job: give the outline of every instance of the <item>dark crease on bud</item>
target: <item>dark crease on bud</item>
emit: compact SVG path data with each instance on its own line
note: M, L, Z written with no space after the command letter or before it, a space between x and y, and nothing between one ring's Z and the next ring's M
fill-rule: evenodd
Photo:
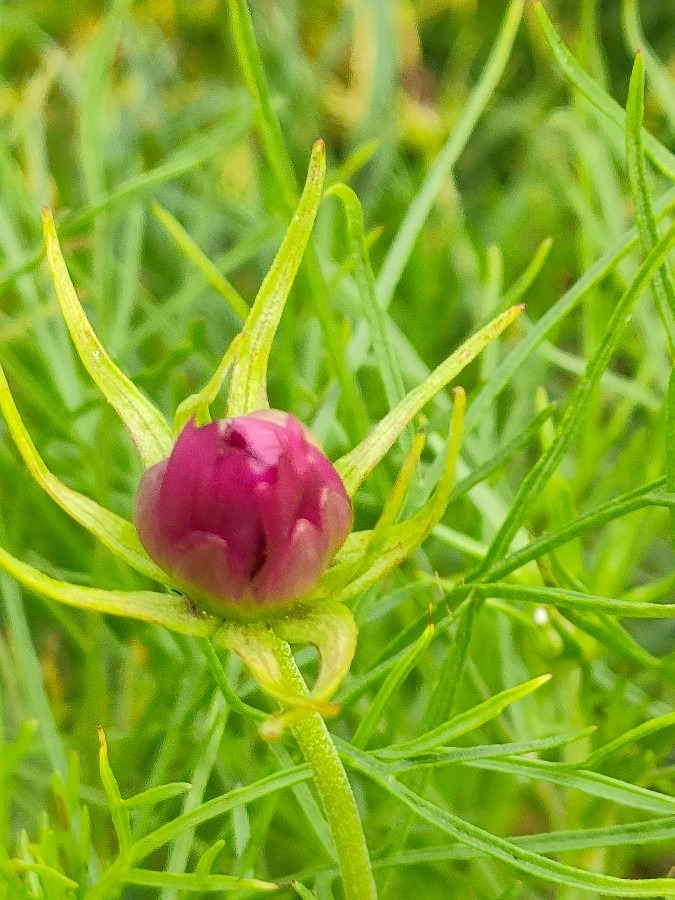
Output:
M290 414L263 409L250 414L197 427L192 419L181 432L169 457L147 470L139 486L134 517L140 540L151 557L185 590L195 603L216 614L253 620L274 609L290 606L310 592L350 532L353 508L338 473L302 424Z

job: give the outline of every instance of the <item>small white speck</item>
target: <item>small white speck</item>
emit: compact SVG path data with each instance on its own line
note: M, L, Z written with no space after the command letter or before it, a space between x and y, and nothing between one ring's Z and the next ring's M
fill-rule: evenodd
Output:
M549 622L549 616L548 612L545 607L539 605L534 611L533 615L533 619L536 625L541 626L547 625Z

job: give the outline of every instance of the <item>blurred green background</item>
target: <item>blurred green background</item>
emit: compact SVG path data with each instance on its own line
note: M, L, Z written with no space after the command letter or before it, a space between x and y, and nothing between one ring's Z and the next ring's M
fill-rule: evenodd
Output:
M0 3L0 357L24 420L47 463L67 483L128 517L141 470L127 436L86 379L70 347L40 253L39 208L54 207L70 272L100 337L118 362L170 418L179 402L205 382L240 322L170 238L152 210L153 200L165 206L250 303L286 228L288 216L260 150L228 23L227 4L216 0ZM560 77L529 5L503 79L441 191L402 275L389 312L409 341L408 387L492 315L547 237L553 248L526 299L533 322L634 222L624 163L624 136L577 97ZM86 616L25 595L4 577L0 625L0 707L7 737L26 719L39 719L39 734L14 786L3 831L12 843L23 826L34 835L43 806L55 818L50 776L66 773L68 752L79 753L84 799L92 804L96 854L109 859L115 845L96 770L96 723L106 726L113 764L126 794L166 780L200 778L204 798L263 776L292 750L263 746L251 724L222 712L201 658L188 641L133 623ZM349 178L363 204L376 273L427 173L459 120L495 40L507 4L488 0L252 1L251 11L273 102L300 182L315 138L326 140L331 177ZM460 694L462 707L529 676L555 671L555 688L542 700L529 699L511 721L488 737L537 737L559 726L598 724L601 743L673 707L673 676L616 653L560 615L540 629L526 613L484 612ZM549 529L664 472L663 399L671 364L657 317L648 299L612 366L614 381L599 394L555 484L531 515L532 532ZM646 95L646 127L672 149L675 128L675 3L650 0L635 1L544 4L560 33L586 70L624 106L638 27L662 64L663 80ZM535 439L490 480L482 502L457 502L444 522L454 535L435 536L410 568L381 586L385 606L366 598L355 678L365 674L384 646L425 610L430 595L415 588L414 569L450 575L465 571L494 534L518 485L541 449ZM536 412L536 389L562 403L598 341L618 296L635 271L637 255L626 260L560 325L488 411L464 448L469 469L519 434ZM32 482L6 435L0 443L0 539L13 554L60 578L106 587L129 588L143 583L60 513ZM309 423L335 457L364 434L353 408L331 392L332 367L306 273L300 275L271 360L271 400ZM435 782L436 797L494 832L507 834L607 824L622 816L608 803L484 772L452 769ZM562 562L596 595L673 599L673 561L666 511L643 511L561 551ZM329 865L319 840L304 828L289 794L199 833L183 852L188 857L222 834L228 841L226 870L270 875ZM493 862L453 863L453 889L448 888L448 863L403 866L390 884L391 896L462 897L577 897L572 890L550 891ZM343 351L360 317L339 205L327 199L318 214L316 238L332 335ZM377 741L401 740L415 734L444 652L441 641L409 678ZM563 853L568 862L632 877L665 874L673 852L660 846ZM672 730L610 765L607 772L670 793L673 785ZM374 850L385 847L396 812L389 799L358 783ZM353 375L370 422L387 410L379 376L371 358ZM400 460L395 454L358 500L357 523L371 523ZM630 625L641 646L659 658L673 649L672 619ZM461 378L470 393L488 380L496 358L489 355ZM335 728L347 736L369 700L363 692ZM448 404L442 399L428 410L430 428L444 431ZM413 832L412 847L428 847L439 836L423 825ZM250 694L252 687L233 663L230 672ZM666 178L653 176L654 196L664 193ZM522 333L515 329L499 352L505 354ZM125 897L155 896L130 887Z

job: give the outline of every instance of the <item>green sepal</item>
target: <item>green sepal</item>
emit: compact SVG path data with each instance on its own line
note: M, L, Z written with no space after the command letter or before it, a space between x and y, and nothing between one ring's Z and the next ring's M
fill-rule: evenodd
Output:
M37 483L63 510L135 570L156 581L169 585L173 583L169 576L151 560L140 543L134 526L126 520L100 505L93 500L68 487L49 471L36 449L15 405L3 369L0 365L0 409L5 419L11 436L27 468Z
M465 394L462 388L455 388L454 393L455 398L443 472L433 495L422 508L407 520L389 528L378 545L378 550L373 564L335 594L334 599L339 602L343 602L361 593L401 563L421 544L444 515L453 487L465 410Z
M44 238L47 258L58 302L75 347L86 370L127 428L146 468L169 456L173 442L171 432L161 413L139 390L109 357L88 321L70 278L60 247L51 211L48 207L43 207L42 213Z
M351 611L342 604L327 600L322 603L320 607L297 607L289 614L272 621L272 628L279 637L291 644L309 644L315 647L320 656L320 666L317 678L310 692L310 697L319 701L327 701L332 698L349 670L356 648L358 636L358 629Z
M313 145L305 187L281 246L262 284L243 328L241 345L232 373L227 406L227 417L238 416L269 407L266 384L269 355L281 316L311 232L321 198L326 165L324 143L320 140Z
M473 335L431 373L423 383L409 392L405 398L380 421L360 444L336 462L335 466L342 479L348 494L352 496L366 477L381 460L405 428L426 404L490 344L510 324L523 312L525 306L517 305L505 311Z
M317 712L324 716L335 715L339 708L330 701L350 667L356 647L358 630L351 612L343 605L326 600L318 609L298 606L287 613L272 620L271 624L224 622L213 640L238 655L245 663L263 691L278 701L284 708L280 713L270 716L260 728L263 736L271 740L278 738L283 730L294 721L308 714ZM290 683L279 661L284 655L285 643L311 644L318 650L320 661L319 674L311 691L306 694L299 694Z
M335 596L349 582L367 569L386 541L387 534L399 515L405 501L410 483L424 446L424 433L418 433L415 437L412 448L399 472L391 492L386 501L378 522L373 530L353 533L349 536L345 546L335 560L333 565L323 574L317 586L310 596L309 600Z
M249 669L263 691L288 708L301 710L305 713L318 712L324 715L334 715L338 708L324 701L315 700L309 695L298 694L288 683L278 662L279 653L283 642L269 624L257 623L241 623L230 621L223 621L220 627L213 637L213 641L239 656Z
M177 594L146 591L114 591L71 584L50 577L29 565L18 560L0 547L0 567L15 578L23 586L39 595L83 610L137 619L182 633L203 636L212 634L220 624L218 620L204 613L196 611L185 597Z
M211 421L209 406L214 402L223 383L234 362L244 335L240 333L233 339L210 380L201 390L185 399L178 407L175 414L173 427L174 435L178 435L190 418L194 417L196 426L204 425Z

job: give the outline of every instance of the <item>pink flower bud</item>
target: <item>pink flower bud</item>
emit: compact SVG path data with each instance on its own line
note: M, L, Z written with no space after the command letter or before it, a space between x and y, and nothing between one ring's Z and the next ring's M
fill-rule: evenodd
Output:
M216 614L251 619L272 608L291 604L310 592L350 532L352 521L352 506L338 473L303 426L292 415L263 409L247 415L196 427L192 419L183 429L169 457L147 470L139 486L134 517L140 540L151 557L200 605Z

